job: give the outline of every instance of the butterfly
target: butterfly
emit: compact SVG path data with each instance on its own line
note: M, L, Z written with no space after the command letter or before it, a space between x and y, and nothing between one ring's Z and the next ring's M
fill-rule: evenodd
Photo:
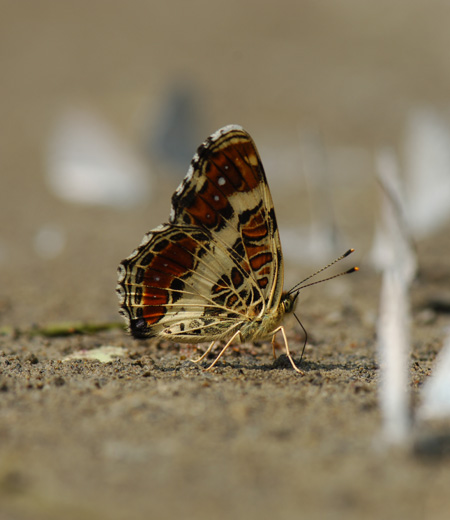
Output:
M299 284L289 291L283 291L283 256L272 198L259 154L250 135L239 125L228 125L215 132L198 148L186 176L173 195L169 223L161 225L146 234L138 248L119 265L117 291L120 303L120 313L125 319L132 335L138 338L155 337L176 342L192 343L211 342L206 351L196 362L201 361L214 347L218 341L225 341L225 345L209 369L213 366L232 343L260 340L272 337L274 346L276 333L281 333L287 355L295 371L303 374L292 358L282 321L285 315L293 312L300 289Z

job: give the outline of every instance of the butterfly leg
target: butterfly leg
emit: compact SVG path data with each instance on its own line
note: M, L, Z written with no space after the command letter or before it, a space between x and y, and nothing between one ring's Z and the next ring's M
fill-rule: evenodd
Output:
M273 332L272 344L273 344L273 340L277 332L281 332L284 342L287 356L290 361L292 366L296 372L304 376L304 372L297 367L290 353L290 352L287 339L285 332L285 330L283 326L281 326L276 329Z
M281 348L281 346L276 340L276 335L274 334L272 338L272 344L273 358L275 359L277 358L276 354L276 350L277 348Z
M206 370L207 371L208 371L215 366L215 365L219 360L232 343L239 334L240 336L240 329L233 334L233 335L223 348L219 354L213 362Z
M198 363L202 361L211 351L216 342L217 341L213 341L209 346L205 352L197 359L192 359L190 360L194 363Z

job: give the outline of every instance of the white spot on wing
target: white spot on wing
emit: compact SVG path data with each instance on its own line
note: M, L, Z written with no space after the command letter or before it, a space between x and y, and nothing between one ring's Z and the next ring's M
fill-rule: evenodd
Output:
M225 185L226 181L227 180L223 177L219 177L218 182L219 185L221 186Z

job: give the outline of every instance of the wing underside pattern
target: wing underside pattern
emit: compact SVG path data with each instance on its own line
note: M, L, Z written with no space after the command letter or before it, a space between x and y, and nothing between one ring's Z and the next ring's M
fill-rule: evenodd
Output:
M281 249L273 205L261 163L254 144L249 135L241 127L231 126L218 131L205 141L194 157L187 175L172 198L172 209L169 223L148 233L139 248L120 264L118 291L122 313L128 322L131 332L138 337L161 336L183 341L204 341L229 337L244 324L269 311L280 302L283 279Z

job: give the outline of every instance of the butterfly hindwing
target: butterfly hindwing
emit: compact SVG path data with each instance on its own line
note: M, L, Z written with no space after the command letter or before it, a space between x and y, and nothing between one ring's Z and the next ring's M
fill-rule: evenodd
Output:
M252 293L244 294L245 286L242 275L234 268L227 274L229 260L220 248L216 249L208 231L203 231L198 228L166 225L149 233L147 240L127 259L122 262L120 279L121 311L129 323L132 334L139 337L158 336L176 336L180 339L193 336L222 337L232 326L245 320L245 316L242 312L243 305L256 305ZM239 280L241 287L232 281L233 274L235 282Z

